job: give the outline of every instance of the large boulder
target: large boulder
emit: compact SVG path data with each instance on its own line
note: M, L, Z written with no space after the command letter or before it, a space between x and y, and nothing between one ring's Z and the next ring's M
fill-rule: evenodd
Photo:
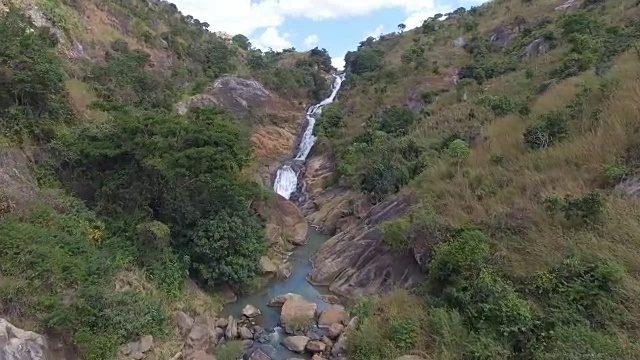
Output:
M344 325L343 325L339 323L335 323L330 326L328 330L328 334L331 339L334 339L340 336L344 330Z
M216 356L207 353L203 350L199 350L192 354L185 359L190 360L216 360Z
M195 320L182 311L177 311L173 317L173 323L178 329L181 335L184 336L188 334L192 327Z
M49 353L46 340L43 336L33 332L20 329L14 326L4 319L0 318L0 359L5 360L44 360L49 358Z
M238 333L237 322L232 316L229 316L228 320L228 324L225 331L225 337L229 340L233 340L237 338L238 337Z
M240 326L238 329L238 333L241 339L244 340L248 340L253 339L253 335L251 331L245 326Z
M246 317L251 318L261 315L261 311L253 305L248 304L243 308L242 312L242 316L243 315Z
M284 247L288 243L296 245L302 245L306 243L308 228L308 224L299 208L292 202L279 195L274 193L269 201L255 203L255 209L266 222L265 231L267 236L267 240L271 246L278 245Z
M189 356L196 353L201 350L205 351L215 346L219 340L219 336L216 330L216 320L207 316L197 316L185 341L184 348L184 352L186 356Z
M283 306L286 301L293 298L297 299L301 299L304 300L304 298L300 295L292 293L286 293L288 294L279 295L273 298L268 302L268 306L275 307L279 307Z
M340 308L334 307L330 307L332 308L325 309L321 314L318 321L318 327L329 327L334 324L339 323L344 323L347 319L347 314L345 310Z
M285 338L283 341L283 345L288 349L291 351L300 353L304 352L309 341L309 338L305 336L292 336Z
M309 302L303 298L291 297L283 304L281 311L280 321L284 326L306 322L311 323L315 318L317 308L317 304Z
M319 340L312 340L307 343L306 348L309 352L316 353L320 353L324 352L326 348L326 344L323 342Z
M260 349L256 349L251 355L249 358L249 360L271 360L271 357L266 354L265 353L265 352Z
M278 272L278 268L276 264L268 257L266 256L262 256L259 262L262 272L266 274L271 274L276 273Z
M311 258L313 268L307 278L312 284L329 286L331 291L342 296L349 297L360 295L369 295L387 292L397 288L412 287L423 279L422 269L410 252L400 254L389 251L382 241L382 233L378 226L385 221L394 219L404 214L410 206L411 195L403 195L374 206L360 222L325 242Z

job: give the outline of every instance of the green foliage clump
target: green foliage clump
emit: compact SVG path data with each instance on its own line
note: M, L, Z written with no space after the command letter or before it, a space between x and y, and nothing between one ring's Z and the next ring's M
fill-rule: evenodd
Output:
M39 140L48 140L55 125L68 120L71 114L66 98L64 82L66 78L62 62L55 52L57 38L48 29L35 27L29 18L14 7L10 7L8 11L0 17L0 32L5 38L0 49L0 117L0 131L15 138L30 137Z
M263 231L255 216L248 211L230 211L224 209L210 218L201 220L196 225L190 238L189 251L193 267L199 277L212 286L227 283L238 285L247 285L260 270L259 263L260 258L266 250Z
M234 233L225 233L224 229L235 222L244 226L231 229L247 237L253 249L253 241L259 238L261 231L247 211L247 204L259 194L257 186L239 174L250 161L251 154L242 132L234 124L234 119L224 111L212 108L194 110L185 118L161 112L114 113L113 123L106 125L89 125L61 135L55 146L66 178L96 191L84 195L101 214L115 218L122 218L125 223L158 220L171 228L173 249L185 254L207 251L223 251L224 242L234 238ZM211 283L225 277L210 275L220 271L230 275L229 269L204 269L215 264L201 259L194 263L203 279ZM247 258L241 278L248 278L255 269L251 264L257 254L244 252ZM178 274L181 261L168 254L161 263L170 263ZM161 246L167 239L155 236L143 237L141 241L161 241ZM214 219L220 215L220 224L212 225L204 219ZM220 237L212 244L207 243L208 235ZM197 225L202 226L196 233L191 232ZM234 243L227 243L232 250Z
M551 112L541 116L540 120L537 124L529 126L523 134L524 141L529 147L538 149L547 147L563 140L568 137L569 129L568 131L566 116L561 112Z
M252 46L248 38L242 34L238 34L234 36L233 35L232 42L235 44L239 47L244 50L249 50Z
M125 41L115 40L111 45L112 50L107 52L105 64L96 63L93 67L87 80L93 84L96 92L103 102L103 108L120 108L124 106L133 106L141 108L154 109L160 108L171 109L174 103L176 96L168 81L157 75L152 74L145 69L150 60L150 55L142 50L130 50Z
M338 138L341 133L341 129L346 125L346 121L343 107L339 104L333 104L324 107L321 114L316 123L315 129L318 135L333 139Z
M405 219L401 218L395 220L384 222L381 227L381 229L383 236L383 243L390 248L395 251L401 252L407 250L409 243L409 222Z
M504 116L516 112L518 106L515 100L503 95L501 96L485 96L479 99L480 103L486 104L492 111L496 116Z
M360 75L377 72L383 67L383 53L380 51L370 47L366 47L354 53L348 53L345 58L346 64L345 66L348 71L355 74Z
M389 107L382 112L378 117L374 117L370 123L370 128L378 131L382 131L389 134L406 134L411 126L418 120L417 116L412 111L405 107L393 105Z
M592 191L581 197L576 197L568 195L563 198L554 197L547 199L547 210L553 214L561 211L566 220L571 222L590 223L596 222L601 216L604 211L605 206L604 197L598 192Z

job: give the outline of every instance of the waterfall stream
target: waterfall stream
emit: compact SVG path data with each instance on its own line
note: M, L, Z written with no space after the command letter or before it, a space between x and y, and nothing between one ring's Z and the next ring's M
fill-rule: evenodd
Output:
M320 103L312 106L306 111L306 127L301 137L297 152L294 160L305 161L317 139L313 134L315 123L318 118L321 114L324 106L332 104L339 90L344 79L344 74L335 74L330 95ZM294 168L288 164L283 164L277 171L276 177L274 183L274 191L287 199L295 192L298 186L298 174Z

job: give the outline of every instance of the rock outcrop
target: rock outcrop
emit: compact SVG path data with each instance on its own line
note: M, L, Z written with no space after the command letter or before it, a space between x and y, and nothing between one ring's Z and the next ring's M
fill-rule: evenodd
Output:
M38 192L36 182L29 169L30 161L25 152L17 148L0 147L0 209L4 209L2 204L6 202L6 212L23 209L34 199ZM0 210L1 215L4 211Z
M308 230L308 224L299 208L292 202L277 194L272 194L271 199L266 202L255 204L256 211L260 214L267 224L265 228L268 242L271 246L280 245L280 247L285 248L287 243L297 245L301 245L305 243Z
M313 269L307 277L313 284L328 285L331 291L346 297L358 295L367 295L386 292L398 287L409 287L418 282L423 276L419 265L410 253L402 254L396 254L389 251L382 243L382 233L376 226L383 222L397 217L406 211L410 204L410 196L400 196L377 205L370 210L365 217L355 225L325 242L312 258Z
M280 322L285 325L290 325L294 323L308 322L310 324L316 316L317 304L309 302L301 297L290 297L284 304L281 310Z
M49 352L45 337L36 333L19 329L4 319L0 318L0 359L5 360L45 360L49 358Z

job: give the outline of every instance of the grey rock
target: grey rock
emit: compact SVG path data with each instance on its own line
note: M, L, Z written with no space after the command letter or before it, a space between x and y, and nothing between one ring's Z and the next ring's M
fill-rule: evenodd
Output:
M249 304L243 308L242 313L245 317L252 318L257 316L261 314L261 311L254 306Z
M271 357L266 354L260 349L256 349L251 355L249 358L249 360L271 360Z
M278 267L276 265L270 258L266 256L262 256L260 259L260 266L263 273L268 274L272 274L277 272L278 271Z
M344 330L344 325L343 325L339 323L335 323L331 325L328 330L328 336L333 339L334 339L341 335Z
M305 351L306 346L309 341L309 338L305 336L291 336L284 339L283 344L285 347L291 351L301 353Z
M461 37L456 38L458 39L453 40L453 45L456 47L462 47L466 45L466 41Z
M141 337L139 341L138 342L138 351L145 353L149 351L153 348L154 342L153 336L149 335L144 335L146 336Z
M228 320L224 318L221 318L216 321L216 326L220 328L226 328L228 326L229 322Z
M311 323L315 317L317 308L317 304L309 302L302 298L292 297L286 301L282 307L280 319L281 323L286 325L290 325L294 322L307 322Z
M534 40L521 52L520 57L526 59L536 57L544 54L548 52L551 47L551 43L541 38L539 38Z
M36 333L19 329L4 319L0 318L0 359L5 360L44 360L49 357L47 343L45 337Z
M382 242L382 234L377 225L385 221L394 219L404 214L411 204L411 196L404 196L390 199L373 207L365 218L356 225L326 241L311 258L313 268L307 278L312 284L329 286L329 290L339 295L346 297L384 293L399 288L411 287L421 281L423 274L419 265L411 254L403 254L399 255L388 251Z
M228 321L228 325L226 329L225 334L226 338L230 340L236 339L238 336L237 322L236 321L232 316L229 316Z
M309 351L313 353L319 353L324 352L326 348L326 344L324 342L317 340L312 340L307 343L306 348Z
M277 296L273 298L269 301L267 305L271 307L279 307L283 306L286 301L292 298L300 299L304 298L300 295L292 293L288 293L286 294Z
M195 320L182 311L179 311L174 314L173 320L174 324L179 330L181 335L184 336L188 334Z
M242 326L238 328L238 332L241 339L246 340L253 339L253 335L251 331L245 326Z

